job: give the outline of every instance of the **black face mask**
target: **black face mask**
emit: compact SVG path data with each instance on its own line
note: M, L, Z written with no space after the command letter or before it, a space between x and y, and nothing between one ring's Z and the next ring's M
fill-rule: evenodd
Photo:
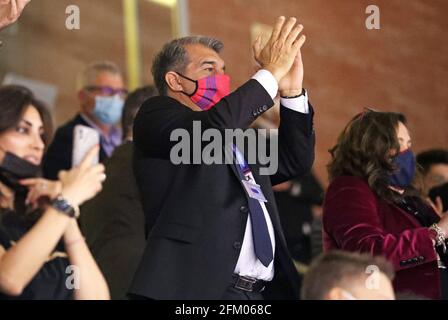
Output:
M33 178L37 176L39 172L40 166L37 166L9 152L5 152L4 158L0 165L0 181L17 192L23 193L27 193L27 188L23 186L19 183L20 180L29 178Z

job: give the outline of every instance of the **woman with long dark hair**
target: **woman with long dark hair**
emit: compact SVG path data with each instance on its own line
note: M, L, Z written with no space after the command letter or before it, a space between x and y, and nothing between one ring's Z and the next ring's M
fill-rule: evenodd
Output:
M415 159L411 149L411 140L404 116L398 113L378 112L367 110L350 121L339 137L336 146L331 149L332 159L328 167L331 182L325 198L323 216L324 250L338 249L361 252L385 256L393 265L396 272L394 287L397 292L408 292L433 299L446 298L447 279L446 274L447 257L445 246L445 238L448 233L448 217L440 218L419 194L412 184L416 169Z
M0 283L0 299L109 299L108 287L83 238L75 218L79 215L78 206L98 193L105 178L103 165L90 165L98 150L98 146L92 149L80 165L69 171L61 171L58 181L53 182L38 178L42 158L52 130L50 116L44 105L34 98L33 94L25 88L17 86L0 87Z

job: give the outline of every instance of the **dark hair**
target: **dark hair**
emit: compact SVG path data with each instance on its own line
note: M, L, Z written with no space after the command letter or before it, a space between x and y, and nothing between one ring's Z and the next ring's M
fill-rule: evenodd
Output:
M366 271L369 266L375 266L392 281L394 277L394 270L391 264L381 256L372 256L368 254L364 254L349 252L335 250L322 254L315 259L304 276L301 292L301 298L305 300L323 300L328 292L333 288L338 286L343 287L349 285L353 281L366 279L369 275Z
M50 140L53 132L53 124L51 115L44 103L35 98L34 94L28 89L24 87L16 85L9 85L7 86L0 87L0 106L1 110L0 117L0 134L16 126L20 121L24 113L29 106L32 106L36 108L43 122L44 133L42 137L45 146L48 146Z
M406 118L401 113L385 112L379 112L368 110L354 117L345 128L338 138L337 143L330 151L332 159L328 166L330 181L339 176L346 175L358 177L366 181L372 190L381 198L387 201L395 203L401 199L401 195L393 191L389 187L389 177L395 170L392 160L391 150L396 154L400 152L400 147L396 131L398 127L399 121L406 125Z
M42 137L45 147L47 147L51 139L53 128L52 118L50 113L44 103L35 98L34 94L28 89L22 86L14 85L10 85L6 86L0 87L0 135L16 126L17 126L29 106L35 107L42 119L44 131ZM20 214L22 218L29 222L34 222L41 216L42 212L41 208L35 209L25 205L25 201L26 195L22 194L16 194L14 204L15 210Z
M143 103L145 101L151 97L157 95L157 89L153 86L144 86L146 87L139 88L134 91L128 95L125 102L122 115L122 119L123 139L125 139L132 130L133 122L136 114Z
M433 165L442 164L448 165L448 150L444 149L432 149L420 153L417 155L416 160L419 165L423 170L423 174L427 174Z
M202 36L189 36L173 40L165 45L162 49L156 56L153 61L152 68L152 72L155 84L158 90L160 95L167 95L167 85L165 79L166 72L173 71L180 72L180 73L184 72L189 61L185 47L189 45L199 44L212 49L218 53L222 50L223 46L222 42L214 38Z

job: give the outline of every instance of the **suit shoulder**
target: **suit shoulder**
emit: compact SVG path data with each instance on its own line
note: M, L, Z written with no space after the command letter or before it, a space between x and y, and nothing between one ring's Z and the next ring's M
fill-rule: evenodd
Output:
M140 109L143 113L150 111L161 109L164 109L180 107L184 107L181 103L174 99L170 97L166 96L156 96L150 98L143 103Z
M248 94L251 98L252 102L256 105L262 105L266 104L272 106L274 102L269 94L260 82L254 79L250 79L234 91L244 96Z
M354 195L359 194L357 195L363 194L367 196L374 196L374 192L367 183L367 182L362 179L358 177L352 176L339 176L334 179L330 184L327 191L327 198L333 195L340 194L350 194Z
M163 96L156 96L145 101L140 108L134 120L134 141L139 141L141 130L147 130L149 125L151 129L157 128L159 124L165 124L175 118L187 116L187 115L195 112L171 97Z
M56 130L56 135L65 136L72 136L73 134L74 127L77 125L83 125L88 126L86 122L78 115L77 116L67 122L61 126Z

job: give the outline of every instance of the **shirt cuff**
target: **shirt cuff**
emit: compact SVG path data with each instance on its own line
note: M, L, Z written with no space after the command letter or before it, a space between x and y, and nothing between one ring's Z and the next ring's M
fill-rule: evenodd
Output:
M308 95L306 89L304 95L301 96L296 98L289 98L291 99L285 98L281 98L280 101L281 106L285 107L287 108L301 113L308 114L309 112Z
M256 80L261 84L271 97L273 100L276 96L278 91L278 85L277 81L273 75L268 70L262 69L261 69L251 78Z

